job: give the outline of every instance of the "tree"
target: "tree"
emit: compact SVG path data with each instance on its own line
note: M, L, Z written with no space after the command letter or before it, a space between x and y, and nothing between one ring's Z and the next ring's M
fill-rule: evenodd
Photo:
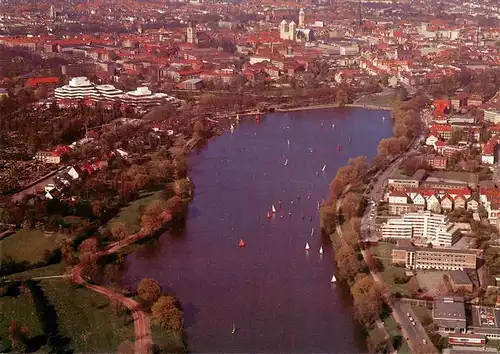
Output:
M335 258L339 275L340 278L348 281L349 282L353 281L357 274L358 274L361 267L361 263L358 258L358 256L354 248L346 244L342 244L335 252Z
M194 134L197 138L201 139L205 137L206 130L204 125L202 121L201 120L197 120L194 124L193 128Z
M160 200L154 200L147 206L141 218L141 229L144 234L151 234L155 232L160 229L163 225L168 216L166 201Z
M139 297L146 301L153 302L157 301L160 297L162 292L160 284L156 280L149 278L143 278L140 282L137 288L137 292Z
M74 249L70 242L65 242L61 247L61 252L62 258L64 262L67 266L72 266L76 265L78 260L77 259L75 255Z
M357 247L360 240L360 236L359 233L353 230L349 230L343 233L343 240L350 246L354 248L356 248Z
M119 345L117 349L118 354L134 354L135 352L133 343L128 340L126 340Z
M129 234L127 225L125 223L120 221L116 221L111 224L110 230L111 234L113 237L113 239L118 241L119 242L127 237Z
M414 275L413 277L411 277L408 283L408 289L409 293L413 296L416 296L420 291L421 290L418 281Z
M19 326L15 320L11 320L8 329L8 335L11 342L12 349L17 352L25 352L27 348L28 335L26 329Z
M347 105L348 100L348 96L346 92L343 90L341 89L337 91L336 96L336 103L341 107L345 106L346 103Z
M183 328L183 312L179 309L177 301L174 297L170 296L161 296L155 303L152 307L152 312L153 318L155 323L159 325L164 329L173 331L179 333Z
M181 213L183 208L183 204L181 198L178 196L173 196L166 201L166 208L172 217L177 217Z
M95 253L97 250L97 239L94 237L92 237L85 240L79 245L78 249L80 253L88 254L89 253Z
M361 199L362 198L352 192L348 192L346 196L344 198L342 202L342 209L347 219L349 219L358 215Z
M381 289L371 276L364 276L356 281L350 289L354 299L354 315L357 321L366 326L369 326L378 319L383 306L382 291Z

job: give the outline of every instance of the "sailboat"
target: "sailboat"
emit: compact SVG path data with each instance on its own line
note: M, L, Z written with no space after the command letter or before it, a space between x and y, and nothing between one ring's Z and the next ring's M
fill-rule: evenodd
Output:
M332 124L332 129L335 129L335 124Z
M272 209L271 207L272 213L276 213L276 209L274 205L272 205Z
M234 128L235 129L233 124L231 124L230 128L231 132L234 132Z
M308 243L308 241L307 243L306 241L305 250L309 250L310 248L310 247Z
M322 123L321 121L321 127L325 126L324 125L323 121Z
M322 169L322 171L323 173L326 169L326 164L325 164Z
M287 145L290 146L291 144L290 145L290 140L287 140Z
M331 279L331 283L335 283L337 280L334 274Z
M235 324L233 321L231 334L235 334L236 333L236 329Z
M317 205L317 210L321 209L320 208L320 203L318 200Z
M288 159L286 159L284 165L287 166L288 164Z
M385 121L386 119L385 115L384 117L383 115L382 120Z
M319 253L321 256L324 252L322 247L320 247Z
M238 113L236 116L236 121L239 122L240 121L240 117Z
M241 239L240 238L239 244L238 244L240 248L246 247L245 246L245 244L243 240Z
M311 232L311 236L315 235L314 234L314 228L312 228Z

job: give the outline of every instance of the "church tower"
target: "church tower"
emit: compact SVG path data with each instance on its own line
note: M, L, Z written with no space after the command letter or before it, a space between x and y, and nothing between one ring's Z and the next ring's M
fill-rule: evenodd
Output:
M186 32L186 39L187 43L191 43L192 44L196 43L196 32L195 25L191 22L189 22Z
M50 7L50 10L49 14L50 18L52 21L56 21L57 17L57 13L55 8L52 4Z
M305 12L303 8L301 8L299 12L299 20L298 27L301 28L305 28Z
M296 35L297 33L297 26L295 22L293 21L292 20L289 24L289 40L296 41L297 37Z
M287 39L288 35L287 34L288 30L287 28L288 26L286 20L283 19L280 24L279 26L280 38L281 39Z

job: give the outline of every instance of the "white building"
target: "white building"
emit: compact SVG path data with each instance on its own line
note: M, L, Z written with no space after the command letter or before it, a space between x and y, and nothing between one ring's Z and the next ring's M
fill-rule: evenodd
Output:
M297 37L297 27L296 22L292 21L288 24L285 19L280 24L279 28L280 32L280 39L296 41Z
M459 228L449 221L445 215L439 214L434 214L428 211L419 211L421 212L407 213L401 218L395 218L389 219L387 223L382 226L382 237L385 238L402 239L400 238L412 239L416 244L425 245L430 243L434 246L440 247L449 247L459 240L461 235Z
M166 102L175 100L175 98L163 93L153 93L146 87L140 87L135 90L128 92L121 97L122 103L133 106L145 106L160 105Z
M500 122L500 110L492 109L487 109L489 110L484 110L484 120L490 122L494 124L499 124Z
M99 91L97 90L96 86L85 77L75 77L70 80L68 85L64 85L55 89L55 96L56 100L67 99L99 99L100 97Z

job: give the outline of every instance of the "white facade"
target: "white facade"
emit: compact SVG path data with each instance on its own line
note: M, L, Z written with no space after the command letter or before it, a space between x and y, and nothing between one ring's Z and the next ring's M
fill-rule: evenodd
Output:
M296 22L292 21L288 24L284 19L280 24L279 28L280 32L280 39L296 41L297 37L297 27Z
M389 219L387 223L382 226L382 238L404 238L413 239L418 244L426 245L430 243L434 246L449 247L455 243L460 237L460 232L458 227L448 221L446 215L434 214L428 211L404 214L402 218L397 218Z
M495 124L499 124L500 122L500 110L491 109L489 110L484 110L484 120Z
M163 93L153 93L146 87L140 87L135 90L128 92L120 98L126 104L135 106L139 105L143 106L154 105L159 105L168 101L174 100L174 98Z

